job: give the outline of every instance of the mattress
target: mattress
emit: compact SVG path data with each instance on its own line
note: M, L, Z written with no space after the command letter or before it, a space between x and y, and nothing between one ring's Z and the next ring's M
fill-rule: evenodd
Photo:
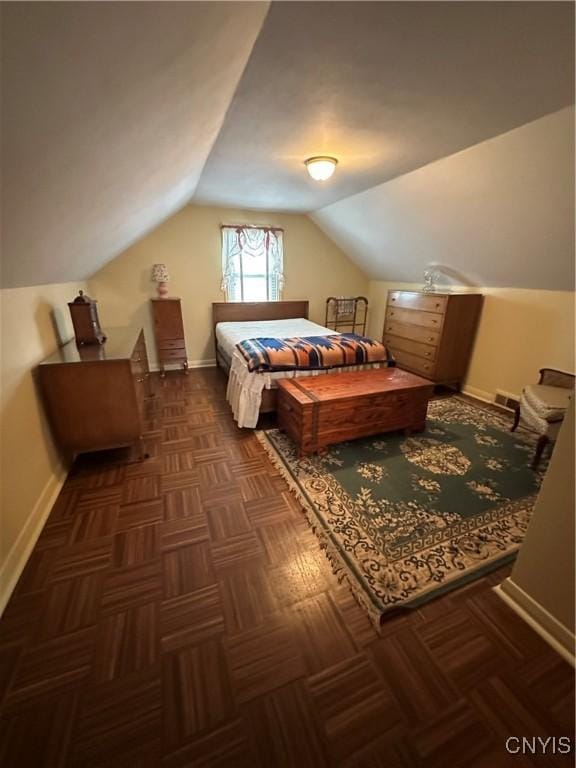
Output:
M216 325L216 336L219 347L227 359L231 359L238 343L247 339L267 337L282 338L290 338L296 336L336 335L336 331L323 327L304 318L294 318L279 320L236 322L221 322Z

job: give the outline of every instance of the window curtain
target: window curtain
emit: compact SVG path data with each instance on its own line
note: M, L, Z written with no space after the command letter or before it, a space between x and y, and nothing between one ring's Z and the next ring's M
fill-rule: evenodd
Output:
M221 288L225 294L227 301L243 301L243 273L261 269L267 280L267 300L271 301L280 300L284 282L283 259L283 230L276 228L261 228L249 226L222 226L222 281Z

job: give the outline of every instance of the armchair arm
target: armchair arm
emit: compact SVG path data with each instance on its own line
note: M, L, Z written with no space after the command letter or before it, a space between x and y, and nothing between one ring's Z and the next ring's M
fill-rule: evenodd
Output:
M552 413L545 417L546 422L550 424L561 422L565 419L566 411L560 412L557 411Z
M540 371L540 378L538 383L541 384L563 388L574 389L576 375L570 373L550 368L542 368Z

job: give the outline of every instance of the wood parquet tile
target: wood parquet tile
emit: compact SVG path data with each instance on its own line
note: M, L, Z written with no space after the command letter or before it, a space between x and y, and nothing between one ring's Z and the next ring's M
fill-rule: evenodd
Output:
M314 711L310 695L302 681L298 680L255 699L243 709L247 726L251 734L254 753L258 754L260 767L286 765L307 768L321 768L329 764L326 748L319 720Z
M146 444L152 458L140 463L122 463L116 454L82 457L72 470L0 622L0 765L12 768L313 768L436 768L523 768L571 765L570 756L508 755L504 746L507 736L574 736L574 672L491 591L510 572L510 565L416 609L389 617L379 636L345 585L339 584L295 500L251 432L235 427L225 400L225 380L217 370L205 369L153 378L155 397L148 400Z
M155 602L140 605L130 609L105 616L97 625L96 647L92 667L92 679L98 683L116 679L133 672L144 670L153 665L159 660L158 606Z
M220 640L215 639L197 643L178 652L165 655L163 661L163 699L164 711L163 715L165 739L168 750L174 749L189 740L227 721L234 715L236 707L235 698L232 691L225 653Z
M218 586L214 584L184 595L162 601L160 608L160 633L162 650L167 652L182 649L211 637L224 635L225 629L225 621Z
M382 682L375 668L365 654L352 655L349 653L343 660L331 666L325 666L322 671L308 678L308 687L322 722L326 740L334 763L340 760L345 761L399 722L400 716L391 693Z

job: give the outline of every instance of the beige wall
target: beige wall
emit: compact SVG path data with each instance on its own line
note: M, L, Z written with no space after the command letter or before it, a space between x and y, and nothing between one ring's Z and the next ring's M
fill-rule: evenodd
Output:
M73 336L66 302L73 299L79 288L85 288L83 283L65 283L25 288L5 289L0 292L1 322L0 477L0 610L22 566L64 477L65 473L51 440L44 418L33 375L34 366L57 347L59 336L65 340Z
M575 608L575 487L574 402L571 407L560 432L548 470L535 505L532 518L525 539L510 577L502 585L502 589L518 607L551 635L574 658Z
M151 267L156 262L165 262L171 275L170 293L182 297L188 357L192 362L207 361L214 358L211 320L211 302L224 300L220 287L222 277L220 227L221 223L244 223L284 227L284 256L285 280L284 299L310 299L310 318L323 324L326 296L367 294L368 280L311 220L302 215L255 212L189 205L115 259L92 277L89 282L89 293L99 301L99 316L104 329L134 321L142 324L145 328L151 361L155 361L149 299L155 295L155 286L150 281Z
M496 389L518 396L524 384L537 381L540 367L549 366L573 372L575 368L574 355L574 324L575 292L483 287L476 289L486 296L465 387L470 393L489 400L493 399ZM390 289L420 290L423 284L371 281L369 291L371 310L370 334L381 338L383 326L387 293Z

